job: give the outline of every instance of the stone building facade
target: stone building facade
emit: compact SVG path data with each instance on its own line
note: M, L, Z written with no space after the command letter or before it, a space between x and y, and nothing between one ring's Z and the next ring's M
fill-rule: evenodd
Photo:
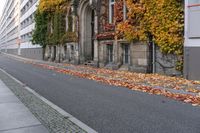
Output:
M104 67L112 69L128 70L132 71L141 72L147 72L148 66L148 58L149 52L147 43L143 42L129 42L124 39L117 39L114 34L115 34L116 26L114 0L101 0L97 1L93 0L73 0L71 4L71 8L67 14L68 15L72 15L73 20L72 29L78 36L78 42L69 42L62 46L53 45L46 47L45 54L45 59L58 62L66 62L75 64L79 64L92 65L98 67ZM123 19L126 19L126 6L122 4ZM68 24L67 20L66 18L66 24ZM69 28L68 25L65 27Z
M127 70L135 72L152 73L152 72L170 75L180 75L181 73L175 70L176 62L179 59L174 55L163 55L159 50L159 48L152 48L152 44L145 42L130 42L122 38L118 38L115 36L116 26L119 21L127 20L127 11L125 1L121 0L71 0L71 7L66 16L72 15L72 32L75 32L78 38L76 42L71 42L67 43L63 46L53 45L46 47L45 58L48 60L59 62L65 62L75 64L82 64L108 68L116 70ZM68 21L66 18L66 28L71 28ZM120 11L118 11L114 8L118 4ZM121 17L119 18L115 16L119 13L121 13Z
M119 38L115 36L117 23L127 19L127 11L125 3L125 0L71 0L70 8L67 9L66 14L66 34L69 30L68 36L69 38L66 43L62 45L56 44L50 44L44 49L38 45L32 45L31 38L35 25L33 17L39 3L39 0L24 0L17 3L21 6L18 9L20 20L17 25L19 30L18 39L13 45L9 45L9 47L3 47L4 41L1 40L1 49L11 54L15 54L29 58L40 59L57 62L64 62L74 64L80 64L91 65L97 67L103 67L112 69L117 70L129 70L129 71L149 73L154 72L171 75L178 73L175 69L174 70L177 58L173 56L166 56L162 54L155 47L153 53L152 48L152 44L145 42L130 42L123 38ZM117 4L119 9L114 8ZM4 21L3 16L0 21ZM120 14L120 18L116 16ZM3 39L3 35L1 38ZM153 62L153 58L155 59Z

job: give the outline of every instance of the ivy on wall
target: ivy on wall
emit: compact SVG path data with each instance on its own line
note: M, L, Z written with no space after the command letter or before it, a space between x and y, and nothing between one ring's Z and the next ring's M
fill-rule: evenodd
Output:
M148 34L152 35L155 43L160 47L161 52L165 53L166 54L171 54L182 55L183 53L183 39L184 21L183 4L181 0L126 0L126 4L128 9L127 17L129 18L125 21L123 21L117 25L118 33L119 35L123 34L124 37L130 41L137 40L143 41L147 41L148 39ZM179 67L176 68L182 69L183 68L179 65L183 63L178 62L179 66Z
M48 43L48 36L47 32L48 26L48 22L45 20L48 20L48 14L45 12L39 12L37 9L35 16L35 23L36 21L35 29L32 36L32 40L33 44L39 44L43 47L45 47Z
M73 16L69 15L68 20L68 31L66 31L66 15L69 10L70 6L69 1L70 3L70 0L66 1L67 0L40 0L38 8L35 15L35 27L36 27L33 33L33 40L32 40L34 44L39 44L44 47L47 45L62 45L68 42L77 41L77 34L74 32L72 32L72 24L73 22L72 17Z

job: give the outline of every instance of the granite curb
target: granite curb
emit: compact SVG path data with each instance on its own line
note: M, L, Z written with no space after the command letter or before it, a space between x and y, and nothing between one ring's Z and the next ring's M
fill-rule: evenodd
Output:
M4 70L0 69L0 78L13 92L22 102L25 106L29 108L29 109L34 115L50 132L51 133L97 133L96 131L89 127L85 124L60 108L40 95L30 88L18 80L16 79L6 72Z

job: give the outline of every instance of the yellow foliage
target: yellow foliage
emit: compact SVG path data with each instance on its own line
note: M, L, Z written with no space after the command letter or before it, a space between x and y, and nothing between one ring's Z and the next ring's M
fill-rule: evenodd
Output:
M117 27L118 27L119 32L123 33L126 38L126 39L131 40L143 40L141 41L147 40L147 33L151 33L153 35L155 43L160 47L161 51L165 53L169 53L182 54L183 40L183 7L181 1L182 0L126 0L126 2L128 10L128 18L126 21L119 23Z
M64 7L68 7L70 0L40 0L39 5L38 7L39 11L47 11L54 12L55 10L59 11L57 10L64 11L62 10L63 8ZM64 9L65 11L65 8Z

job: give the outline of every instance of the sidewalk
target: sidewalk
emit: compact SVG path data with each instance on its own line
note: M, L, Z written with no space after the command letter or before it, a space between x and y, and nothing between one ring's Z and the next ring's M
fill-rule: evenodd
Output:
M47 133L47 129L51 133L97 133L97 132L73 116L40 95L32 89L27 86L23 83L13 77L4 70L0 68L0 133ZM17 130L14 129L19 129L19 131ZM12 118L14 118L13 120L12 122Z
M14 94L2 81L0 78L0 133L48 133L47 129L36 119L28 109Z

